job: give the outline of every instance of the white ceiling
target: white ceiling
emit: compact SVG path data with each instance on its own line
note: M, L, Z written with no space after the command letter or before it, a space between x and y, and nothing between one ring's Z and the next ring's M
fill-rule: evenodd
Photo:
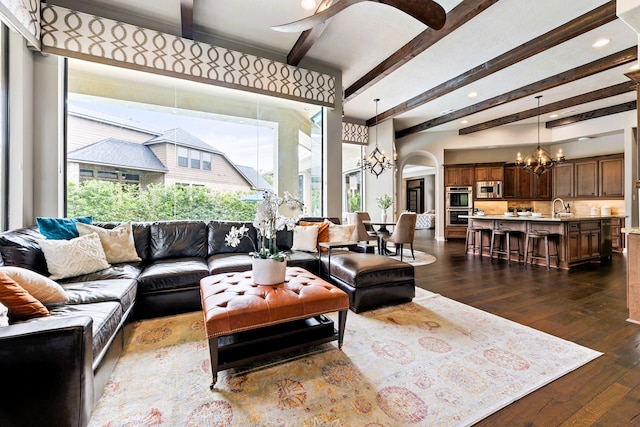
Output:
M606 3L602 0L501 0L380 81L345 103L344 114L347 119L362 122L375 116L374 98L381 98L377 109L381 113L472 69ZM400 130L438 117L442 111L466 107L606 56L638 44L638 35L619 19L612 22L411 110L394 117L394 128ZM349 7L331 19L320 37L299 65L311 68L320 64L342 71L344 89L349 86L428 27L400 11L384 4L366 1ZM302 8L299 0L193 0L195 39L284 60L301 33L284 33L271 30L272 26L297 20L313 13ZM180 0L57 0L52 3L177 35L181 34ZM611 70L539 93L543 105L630 80L624 75L631 65L624 65ZM536 107L535 93L527 97L466 117L469 123L461 124L460 119L432 128L427 131L455 130ZM571 115L635 100L635 91L571 108ZM447 13L459 4L460 0L439 0ZM609 38L611 43L600 49L591 48L592 43L601 38ZM476 91L479 95L472 99L467 94ZM536 122L535 117L517 123Z

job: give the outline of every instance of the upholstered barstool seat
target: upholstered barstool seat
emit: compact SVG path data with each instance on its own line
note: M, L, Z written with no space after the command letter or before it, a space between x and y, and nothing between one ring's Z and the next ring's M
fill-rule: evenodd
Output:
M550 267L550 258L553 257L556 259L556 267L559 267L559 261L558 246L559 234L546 231L529 230L526 237L525 248L524 262L533 264L534 259L544 259L548 270ZM545 251L544 255L536 251L537 243L541 241ZM550 253L550 242L553 242L555 249L555 253Z
M495 252L498 259L501 255L505 255L509 264L510 262L512 253L516 253L518 262L520 261L521 254L520 241L521 231L512 230L508 228L496 228L492 230L490 248L490 257L493 258ZM511 237L513 234L517 239L517 247L511 250ZM498 245L496 248L496 242Z

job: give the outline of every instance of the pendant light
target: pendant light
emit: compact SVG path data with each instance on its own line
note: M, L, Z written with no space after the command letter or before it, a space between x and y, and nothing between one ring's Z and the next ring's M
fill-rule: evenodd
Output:
M555 158L551 157L548 152L541 147L540 142L540 102L541 94L535 97L538 101L537 134L537 148L523 159L520 152L517 153L516 161L515 164L538 177L551 169L557 163L561 163L566 161L561 148L558 152Z
M393 166L391 159L382 151L378 147L378 102L381 100L377 97L374 101L376 105L375 142L375 149L368 155L365 154L363 158L358 161L358 166L363 168L364 170L368 170L378 178L386 169L391 169Z

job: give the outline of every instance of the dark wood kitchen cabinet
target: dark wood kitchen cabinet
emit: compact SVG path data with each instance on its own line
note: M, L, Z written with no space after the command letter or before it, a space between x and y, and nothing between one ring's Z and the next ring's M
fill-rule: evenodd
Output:
M478 164L475 168L475 181L503 181L504 177L504 165L494 166L484 165L480 166Z
M598 197L598 161L594 159L595 160L583 160L575 162L575 197Z
M551 200L551 183L552 181L551 174L548 172L536 178L535 175L515 165L504 166L504 183L503 198L508 199L539 200Z
M445 166L445 186L472 186L474 182L474 166Z
M579 159L556 165L553 170L553 197L559 197L564 199L573 198L624 198L624 154L619 154Z
M570 162L556 165L553 170L553 196L561 198L574 198L574 163Z
M600 197L624 197L624 159L622 158L599 159L599 174L600 178L599 185L599 193Z

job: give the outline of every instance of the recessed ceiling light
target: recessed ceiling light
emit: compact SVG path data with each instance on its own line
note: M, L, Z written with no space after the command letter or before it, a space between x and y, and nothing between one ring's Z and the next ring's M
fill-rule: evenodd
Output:
M633 71L638 70L640 69L640 64L636 64L634 65L630 67L629 66L629 71Z
M468 95L468 97L473 98L477 97L478 95L478 93L474 91L470 92Z
M467 124L468 122L468 120L463 120L459 123L463 124Z
M588 140L592 138L590 137L579 137L578 140L579 141Z
M558 116L558 114L554 114L556 113L552 114L548 117L553 118L557 118Z
M602 38L604 39L600 39L593 43L592 46L593 48L597 48L605 46L610 43L611 40L610 39Z
M301 0L301 7L302 7L307 10L313 10L317 7L316 0Z

